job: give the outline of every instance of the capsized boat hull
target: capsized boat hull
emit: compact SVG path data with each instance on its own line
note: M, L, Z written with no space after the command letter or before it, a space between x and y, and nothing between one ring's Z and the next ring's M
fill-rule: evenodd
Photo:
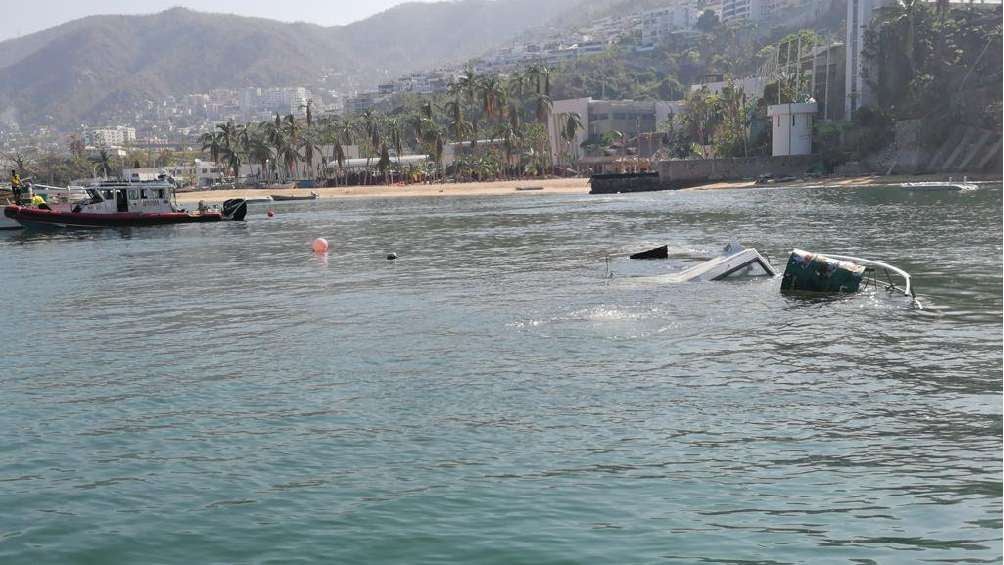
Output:
M224 219L223 213L214 211L199 213L180 212L160 213L132 213L128 212L109 214L62 212L17 206L6 206L4 210L4 215L26 227L85 227L89 228L151 226L187 223L220 222Z

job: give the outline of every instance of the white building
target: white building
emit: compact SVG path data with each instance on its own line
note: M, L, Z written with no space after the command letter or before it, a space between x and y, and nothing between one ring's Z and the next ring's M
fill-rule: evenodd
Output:
M768 82L768 78L757 76L752 76L733 80L732 83L736 88L743 91L749 99L754 99L763 97ZM724 89L729 85L730 81L721 80L690 85L690 91L696 91L702 88L707 88L711 94L721 94Z
M594 100L590 98L579 98L553 101L547 126L553 157L556 161L563 153L576 160L584 155L581 145L591 137L598 137L615 130L624 133L625 139L635 137L641 133L653 132L671 116L683 110L683 101ZM567 142L560 135L562 123L572 113L578 114L583 127L577 132L574 140Z
M865 31L872 21L876 9L888 4L892 0L847 0L845 87L846 96L845 113L846 119L852 119L855 111L862 106L871 104L873 100L871 90L865 77L867 72L867 64L863 53L865 45Z
M686 5L677 5L645 12L640 15L642 40L643 45L653 45L662 41L675 31L688 30L694 27L700 14L693 7Z
M239 108L243 113L248 114L255 112L261 107L262 89L258 87L248 87L241 90L239 98Z
M310 94L305 87L274 87L266 89L262 92L260 105L262 109L283 114L291 114L302 115L305 111L305 107L310 98ZM250 99L250 91L245 91ZM246 94L242 91L242 98Z
M201 187L205 187L220 183L224 177L224 166L210 161L203 161L196 158L192 170L192 174L189 178L193 179L195 184Z
M97 147L105 147L120 146L136 140L136 132L135 128L123 126L97 128L86 131L84 135L85 144Z
M746 20L754 22L766 22L776 24L786 22L807 10L814 14L813 8L825 7L825 3L817 0L721 0L721 22L739 21Z
M768 106L768 113L772 123L772 156L807 155L812 153L812 130L813 118L817 111L817 105L814 101L809 103L793 103Z

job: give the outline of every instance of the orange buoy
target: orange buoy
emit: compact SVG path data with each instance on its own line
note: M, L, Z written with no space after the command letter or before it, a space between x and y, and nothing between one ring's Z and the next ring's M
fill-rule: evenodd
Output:
M329 244L327 240L323 238L316 238L312 243L312 248L314 252L319 254L326 253L329 248Z

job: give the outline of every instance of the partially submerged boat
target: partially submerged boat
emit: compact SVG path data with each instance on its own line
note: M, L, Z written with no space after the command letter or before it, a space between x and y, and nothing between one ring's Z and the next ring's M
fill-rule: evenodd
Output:
M732 277L776 276L777 272L768 260L755 249L747 249L736 243L730 243L725 249L723 255L704 262L667 277L668 282L720 281Z
M720 281L732 278L753 277L767 276L772 277L776 276L777 272L768 259L755 249L747 249L737 243L730 243L724 249L721 256L715 257L676 273L641 278L639 279L662 283L680 283L710 281ZM655 259L668 257L665 249L661 247L631 257L637 258L641 255L651 254L651 257L640 257L644 259Z
M60 228L67 227L84 228L146 226L185 223L217 222L226 220L243 221L247 212L247 203L242 199L227 200L221 208L207 208L192 212L177 207L174 202L174 185L162 179L162 182L108 182L84 189L87 196L84 200L76 201L47 203L39 206L25 205L9 205L4 208L4 216L28 228Z
M881 261L831 253L819 254L795 248L790 255L781 283L781 291L785 293L829 294L846 293L855 293L870 287L881 288L890 293L900 294L911 299L916 306L921 307L913 289L911 275L902 269Z

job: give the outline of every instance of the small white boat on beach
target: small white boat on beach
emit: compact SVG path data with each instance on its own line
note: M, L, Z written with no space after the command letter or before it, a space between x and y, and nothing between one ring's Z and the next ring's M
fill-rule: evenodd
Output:
M978 190L978 185L966 182L938 181L921 182L903 183L898 186L901 188L914 191L951 191L960 192Z
M269 195L265 195L261 196L256 195L254 196L245 196L244 199L246 203L251 204L269 204L273 202L273 198Z

